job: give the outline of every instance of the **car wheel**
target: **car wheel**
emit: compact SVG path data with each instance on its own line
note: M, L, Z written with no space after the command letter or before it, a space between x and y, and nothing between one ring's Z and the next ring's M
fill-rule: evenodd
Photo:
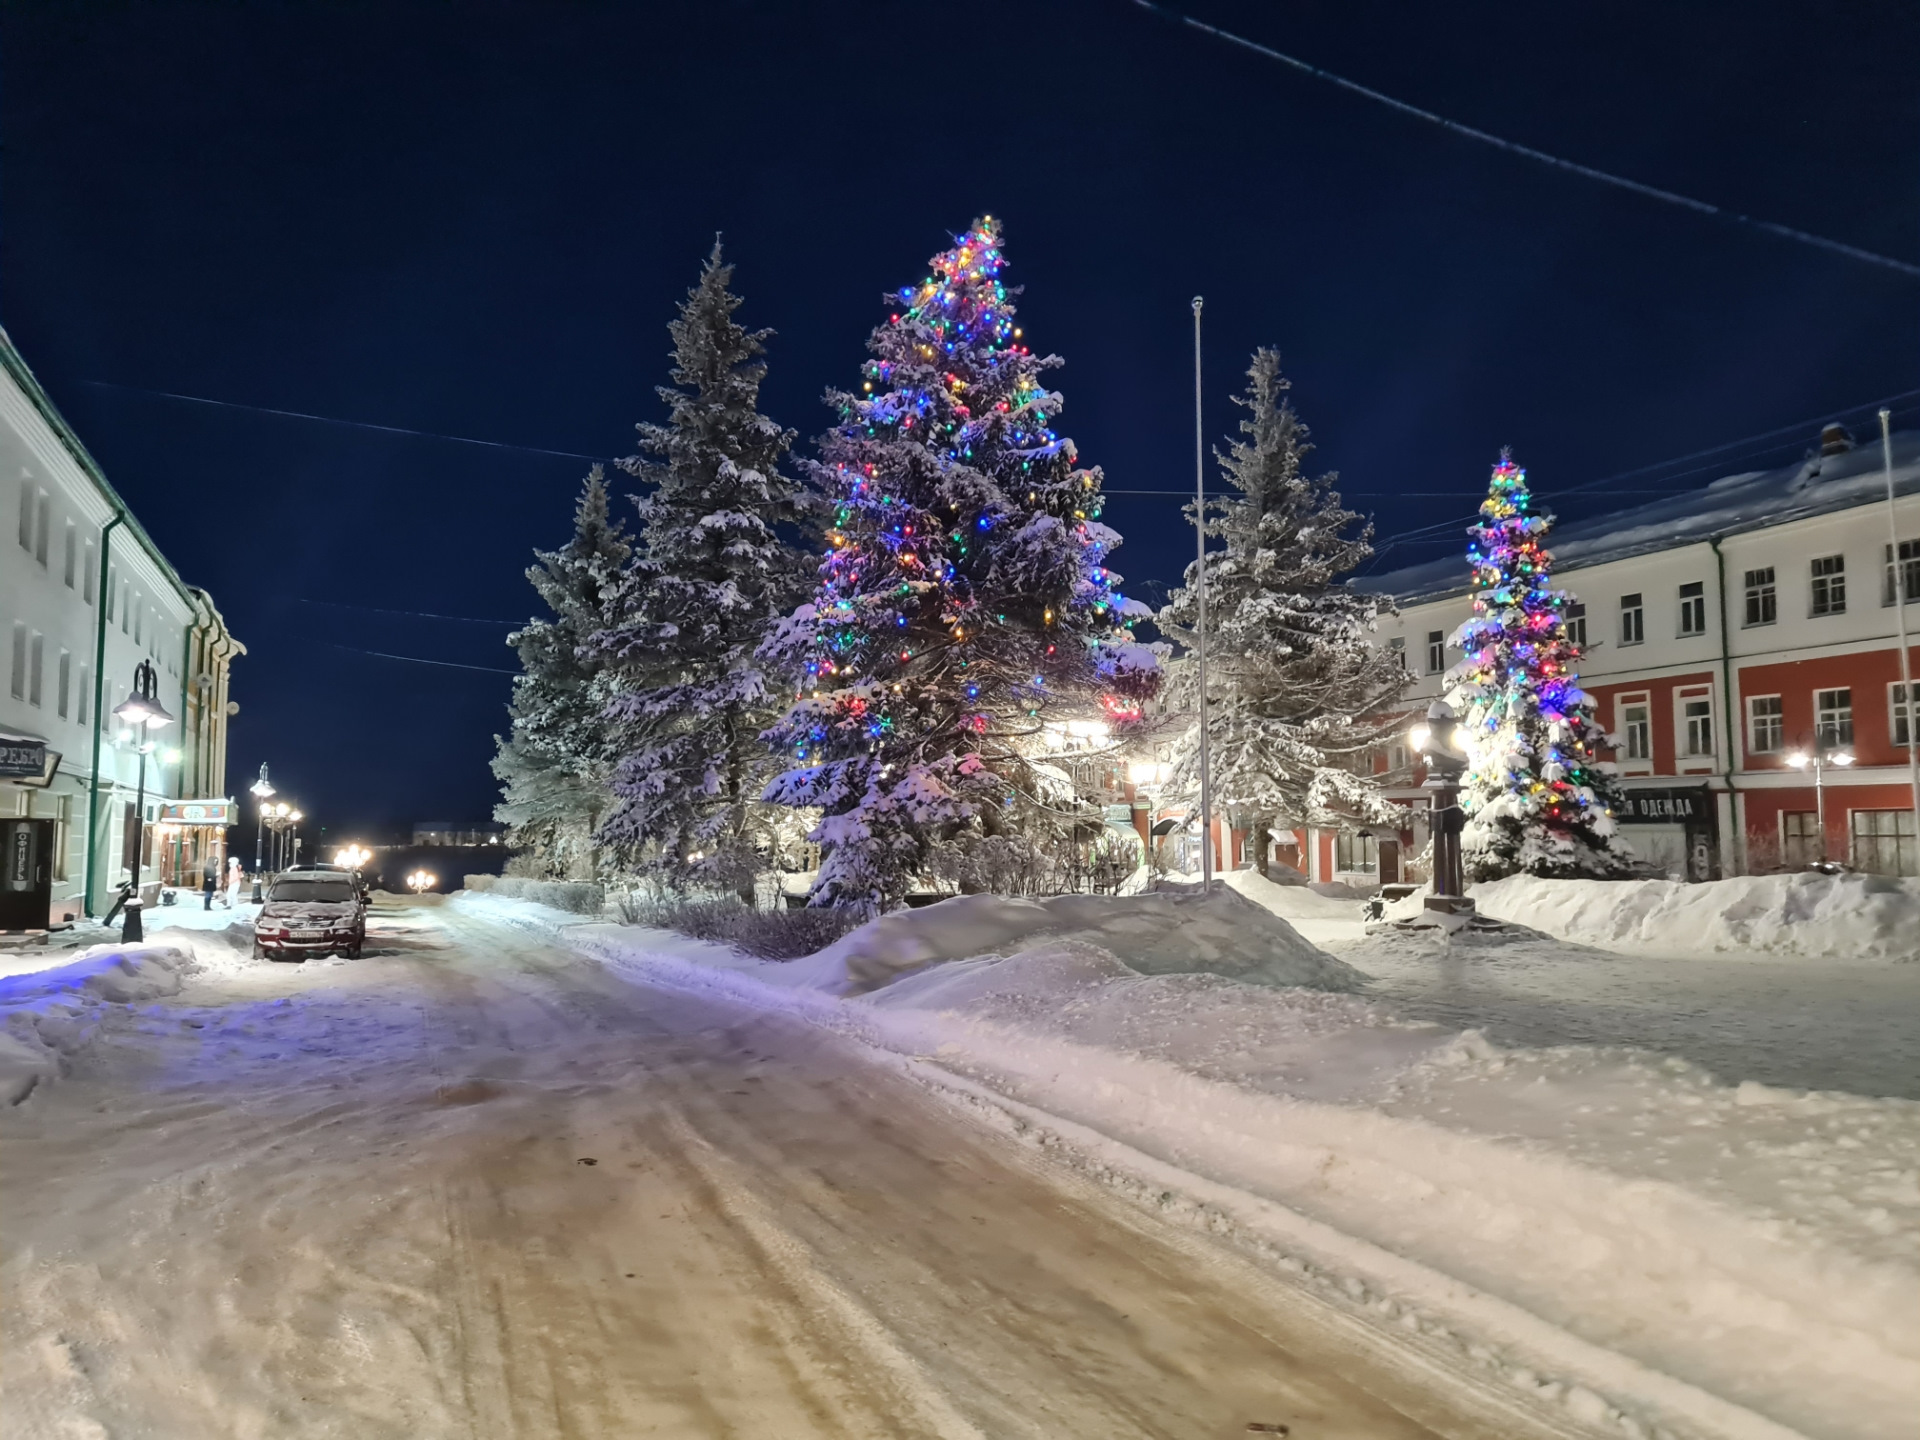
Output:
M256 959L260 959L265 957L265 952L260 942L256 938L252 945L252 956Z
M354 960L361 958L363 941L356 941L344 951L345 957Z

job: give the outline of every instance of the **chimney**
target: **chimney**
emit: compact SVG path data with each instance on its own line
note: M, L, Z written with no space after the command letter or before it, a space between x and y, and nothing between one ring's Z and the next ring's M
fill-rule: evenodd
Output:
M1852 450L1855 445L1854 438L1845 426L1836 422L1825 425L1820 436L1820 456L1827 457L1842 454Z

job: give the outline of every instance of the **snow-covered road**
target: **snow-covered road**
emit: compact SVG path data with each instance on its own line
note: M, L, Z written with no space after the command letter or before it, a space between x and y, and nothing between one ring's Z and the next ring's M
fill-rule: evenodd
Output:
M394 904L379 911L367 959L291 966L217 958L175 998L113 1017L73 1074L0 1117L7 1434L26 1436L994 1436L1228 1436L1285 1424L1298 1437L1528 1434L1521 1419L1378 1354L1279 1283L1198 1237L1172 1230L964 1117L839 1037L795 1019L623 981L571 951L446 906Z

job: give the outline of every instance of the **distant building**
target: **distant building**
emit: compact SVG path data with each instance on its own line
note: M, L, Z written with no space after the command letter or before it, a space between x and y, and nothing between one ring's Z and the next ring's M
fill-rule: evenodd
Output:
M486 846L498 846L504 844L504 827L494 822L429 821L416 823L413 829L412 843L416 846L477 847Z
M138 757L113 720L112 709L127 696L141 661L151 661L173 723L157 731L146 768L145 882L195 883L202 861L222 862L230 807L182 802L225 802L230 660L246 650L230 633L208 594L183 583L51 402L4 332L0 332L0 523L15 522L0 533L0 659L8 674L0 693L0 820L51 821L30 831L50 837L53 921L79 913L102 913L127 870Z

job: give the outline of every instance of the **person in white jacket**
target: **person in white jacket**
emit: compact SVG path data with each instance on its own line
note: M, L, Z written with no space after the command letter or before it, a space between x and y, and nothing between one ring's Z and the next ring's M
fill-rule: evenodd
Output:
M234 908L237 904L243 877L243 867L241 859L235 855L228 858L227 873L227 905L229 909Z

